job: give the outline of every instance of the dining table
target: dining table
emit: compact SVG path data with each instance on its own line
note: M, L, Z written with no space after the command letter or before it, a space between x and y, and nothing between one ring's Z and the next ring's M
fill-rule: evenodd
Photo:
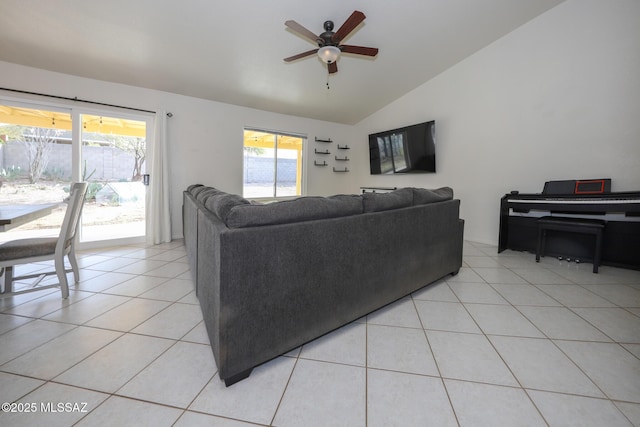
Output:
M7 205L0 205L0 232L4 232L39 218L49 215L58 204L56 203L49 204L29 204Z

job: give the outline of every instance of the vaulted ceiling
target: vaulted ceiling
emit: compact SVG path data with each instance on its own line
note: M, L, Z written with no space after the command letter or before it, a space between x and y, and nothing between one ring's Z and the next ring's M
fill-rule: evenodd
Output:
M168 1L164 0L1 0L0 5L0 60L68 74L164 91L276 112L347 124L354 124L542 13L559 4L564 0L327 0L320 2L293 0L241 0L237 1L197 0ZM333 20L337 29L355 9L364 12L366 19L344 42L348 44L379 48L379 54L372 59L343 54L338 61L339 72L328 77L327 67L315 55L287 64L282 59L313 48L310 42L285 27L285 20L294 20L316 34L323 32L323 21Z

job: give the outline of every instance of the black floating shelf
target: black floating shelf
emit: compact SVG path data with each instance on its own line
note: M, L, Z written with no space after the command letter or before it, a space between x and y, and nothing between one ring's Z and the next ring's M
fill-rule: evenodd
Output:
M349 172L349 171L346 167L343 169L336 169L334 166L333 171L334 172L338 172L342 173Z
M340 146L338 143L337 148L343 150L347 150L351 148L347 145L343 146Z
M328 166L328 165L325 160L321 163L316 162L318 161L314 161L314 165L317 166Z
M330 150L323 151L319 151L316 149L314 149L314 153L317 154L321 154L325 155L332 154L328 151Z
M317 142L330 143L334 142L329 138L330 139L321 139L317 137L315 137L315 141Z
M335 160L338 161L349 161L349 158L346 156L342 158L341 158L337 156L335 156Z

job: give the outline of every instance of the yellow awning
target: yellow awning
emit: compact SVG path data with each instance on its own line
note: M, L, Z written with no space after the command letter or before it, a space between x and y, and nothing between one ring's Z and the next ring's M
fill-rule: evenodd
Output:
M72 125L70 114L58 112L0 105L0 123L34 127L68 130L71 130ZM106 134L115 134L119 135L146 138L146 123L141 121L122 119L104 116L86 115L81 115L82 121L83 131Z
M276 134L251 130L244 130L244 147L269 148L274 148L274 135ZM278 148L296 150L302 150L302 139L298 137L278 134Z

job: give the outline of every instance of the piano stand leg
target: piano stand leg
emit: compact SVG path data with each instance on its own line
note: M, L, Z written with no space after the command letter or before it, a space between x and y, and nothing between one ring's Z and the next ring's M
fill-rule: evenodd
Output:
M547 231L540 227L538 229L538 235L536 253L536 262L539 262L541 256L544 257L544 252L546 236L546 232Z
M593 265L593 273L598 273L598 268L600 264L601 260L602 242L602 234L603 234L602 230L598 230L596 234L596 238L595 251Z

